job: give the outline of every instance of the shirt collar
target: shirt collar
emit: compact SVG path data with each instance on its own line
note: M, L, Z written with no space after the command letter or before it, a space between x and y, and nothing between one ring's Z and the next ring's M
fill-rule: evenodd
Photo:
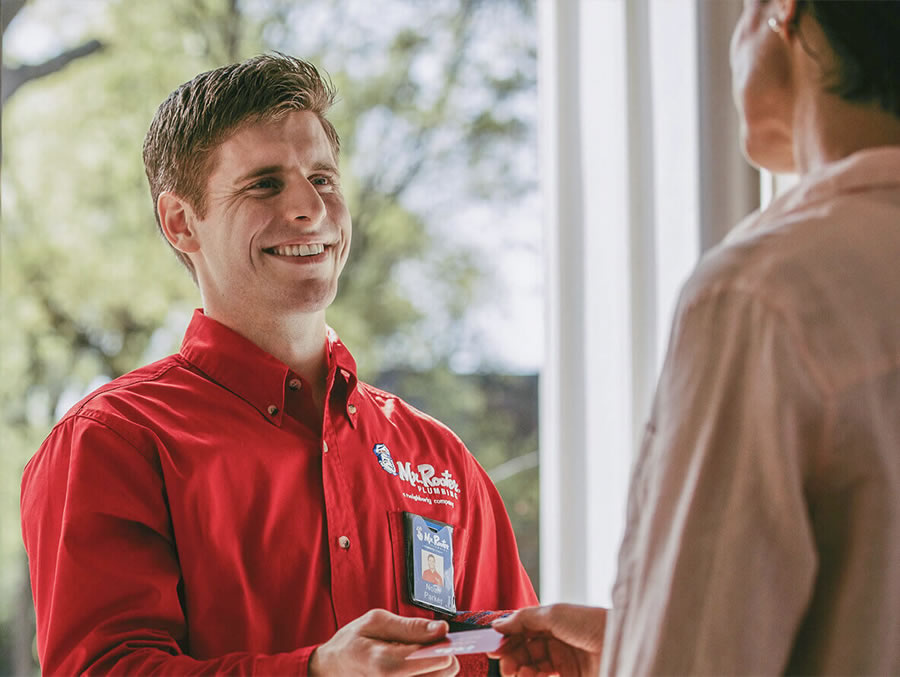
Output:
M882 146L856 152L838 161L827 164L803 177L798 183L776 199L761 213L755 212L745 219L735 230L736 235L748 229L756 230L770 224L781 222L781 217L794 211L843 195L897 187L900 183L900 146Z
M327 327L326 338L328 349L329 371L329 384L333 383L336 376L340 375L347 384L347 391L351 392L355 390L358 381L357 374L357 366L355 360L347 348L339 338L337 334L331 327Z
M202 309L196 309L184 337L180 353L182 357L217 383L254 406L268 419L280 424L284 406L286 383L296 376L288 366L233 330L204 314ZM354 392L357 381L355 360L330 326L327 330L327 351L329 370L327 389L331 392L336 376L347 382L346 396ZM278 410L274 415L272 407Z

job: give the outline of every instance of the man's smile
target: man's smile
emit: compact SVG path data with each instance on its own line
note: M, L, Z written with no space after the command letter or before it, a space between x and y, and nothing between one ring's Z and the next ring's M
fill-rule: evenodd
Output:
M292 257L303 257L314 256L324 253L326 246L322 243L314 243L310 244L306 244L284 245L263 249L265 253L279 256Z

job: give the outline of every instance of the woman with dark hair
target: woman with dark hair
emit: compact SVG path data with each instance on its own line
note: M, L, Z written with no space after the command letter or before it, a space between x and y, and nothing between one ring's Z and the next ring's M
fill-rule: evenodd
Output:
M900 1L747 0L730 45L734 98L740 114L744 154L758 167L799 174L798 184L737 226L723 244L706 255L683 289L650 419L633 475L612 610L564 605L522 610L494 626L508 637L498 653L503 674L662 674L900 674L900 39Z

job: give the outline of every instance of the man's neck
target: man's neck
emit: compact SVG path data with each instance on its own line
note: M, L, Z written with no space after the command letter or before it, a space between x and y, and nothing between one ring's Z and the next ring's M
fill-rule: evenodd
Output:
M276 316L270 315L258 316L244 312L238 317L208 306L204 311L206 315L232 329L287 365L311 387L313 400L320 412L323 411L328 372L325 313L322 311L310 314L300 313L287 313Z

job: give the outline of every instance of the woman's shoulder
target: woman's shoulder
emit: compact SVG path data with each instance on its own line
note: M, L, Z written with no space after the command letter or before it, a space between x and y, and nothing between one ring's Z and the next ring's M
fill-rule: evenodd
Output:
M859 294L874 293L891 285L895 290L900 284L900 267L896 263L900 258L900 200L862 200L850 196L804 206L775 215L757 214L738 226L727 239L704 255L685 286L684 297L691 299L721 292L733 291L757 297L771 303L788 303L813 306L823 301L837 302L849 293Z

